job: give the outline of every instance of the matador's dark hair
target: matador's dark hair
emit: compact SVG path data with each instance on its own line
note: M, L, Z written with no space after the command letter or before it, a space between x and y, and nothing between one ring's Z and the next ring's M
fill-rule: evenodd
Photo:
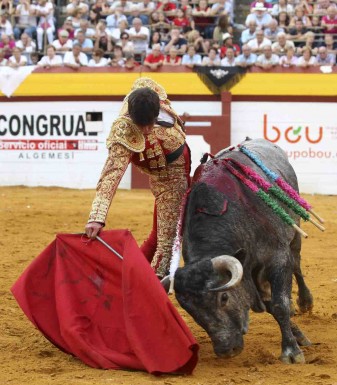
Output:
M128 111L130 116L132 120L136 125L143 126L149 125L154 123L159 115L160 105L160 100L158 94L149 88L144 87L135 90L131 92L128 98Z

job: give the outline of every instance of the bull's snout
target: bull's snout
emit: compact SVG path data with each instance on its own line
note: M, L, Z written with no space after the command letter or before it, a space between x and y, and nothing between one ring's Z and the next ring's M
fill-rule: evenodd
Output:
M222 342L222 343L213 341L213 346L215 354L219 357L228 358L233 357L241 353L243 349L244 345L244 342L242 336L238 336L230 345Z

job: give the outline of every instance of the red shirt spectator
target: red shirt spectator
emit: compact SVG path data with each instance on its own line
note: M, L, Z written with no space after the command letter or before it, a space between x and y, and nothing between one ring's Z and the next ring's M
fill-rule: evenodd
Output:
M12 51L16 46L15 40L9 38L6 34L2 34L1 37L0 45L0 49L3 49L5 59L8 59L11 55L12 57Z
M154 44L152 47L152 53L147 56L146 57L144 61L144 65L154 70L158 69L159 67L163 65L164 60L164 56L161 52L161 49L160 44Z
M177 26L182 28L190 26L190 21L185 17L185 13L182 9L178 9L177 12L177 18L176 16L173 20L173 25Z
M337 34L337 11L335 7L334 6L330 6L327 10L327 15L323 16L321 22L321 26L325 28L323 32L330 34Z
M232 48L234 52L234 55L237 56L240 54L240 48L237 44L233 43L233 39L231 35L229 33L225 33L223 36L223 44L220 48L220 56L221 58L225 57L227 49L228 48Z
M161 11L164 12L168 19L172 21L174 17L174 14L176 9L176 5L168 0L162 0L164 1L159 1L157 5L157 11Z

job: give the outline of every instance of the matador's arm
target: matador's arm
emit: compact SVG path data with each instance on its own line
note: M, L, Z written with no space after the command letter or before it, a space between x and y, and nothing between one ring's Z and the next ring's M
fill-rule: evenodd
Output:
M96 196L93 202L88 222L97 222L105 224L106 217L113 198L120 182L127 168L132 156L132 152L120 143L113 143L109 149L109 154L100 177L96 190Z

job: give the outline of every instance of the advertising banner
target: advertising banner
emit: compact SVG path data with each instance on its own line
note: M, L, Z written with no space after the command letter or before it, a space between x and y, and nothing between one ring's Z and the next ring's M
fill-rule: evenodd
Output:
M262 102L233 102L231 118L231 141L233 145L240 143L247 137L255 138L262 137L280 146L287 154L298 176L300 192L304 193L337 194L337 122L335 112L337 107L336 103Z

